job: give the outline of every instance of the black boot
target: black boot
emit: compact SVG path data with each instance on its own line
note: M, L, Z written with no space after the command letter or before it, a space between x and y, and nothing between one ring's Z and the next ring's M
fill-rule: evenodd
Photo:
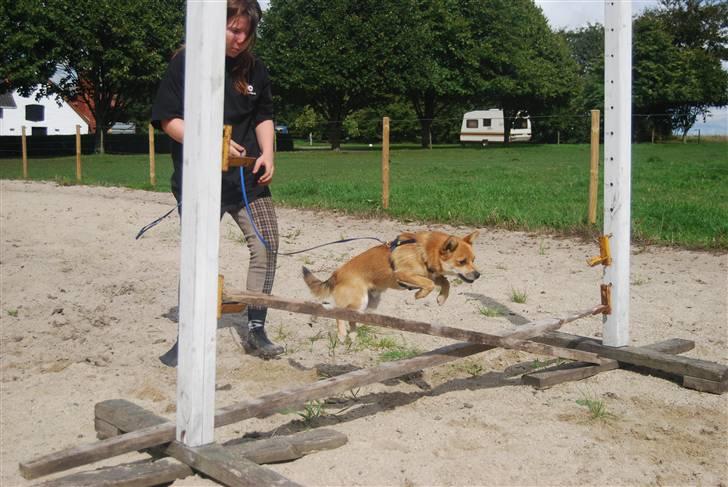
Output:
M164 354L159 357L159 360L165 365L169 367L176 367L178 364L178 341L175 341L174 345Z
M271 342L268 338L265 332L265 328L262 326L259 326L249 329L246 341L246 349L252 353L257 355L264 359L268 359L276 357L284 352L284 348Z

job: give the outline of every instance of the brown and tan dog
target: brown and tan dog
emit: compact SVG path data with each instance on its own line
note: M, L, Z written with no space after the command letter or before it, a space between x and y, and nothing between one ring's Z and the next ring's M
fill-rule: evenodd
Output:
M440 232L401 233L391 245L384 244L372 248L353 258L338 269L325 281L318 280L307 268L303 266L303 278L314 296L321 298L332 296L337 307L363 311L376 308L381 293L387 289L417 289L416 299L424 298L439 286L438 304L443 304L448 297L450 285L446 275L458 276L469 284L481 275L474 265L475 256L471 245L478 235L477 231L462 238ZM346 337L345 322L337 320L339 338ZM355 331L356 323L350 321L350 331Z

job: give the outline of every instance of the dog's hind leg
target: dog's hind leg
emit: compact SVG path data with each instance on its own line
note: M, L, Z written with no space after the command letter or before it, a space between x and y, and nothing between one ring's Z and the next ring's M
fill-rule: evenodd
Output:
M337 306L363 312L367 309L369 302L369 297L366 288L361 288L355 285L344 286L340 285L335 288L334 295ZM349 328L348 332L344 321L337 319L337 323L338 335L340 340L345 340L349 333L356 331L356 322L352 321L349 322Z
M440 291L438 295L437 300L438 304L441 305L446 301L449 295L450 285L448 280L443 276L437 276L434 280L435 284L440 287Z

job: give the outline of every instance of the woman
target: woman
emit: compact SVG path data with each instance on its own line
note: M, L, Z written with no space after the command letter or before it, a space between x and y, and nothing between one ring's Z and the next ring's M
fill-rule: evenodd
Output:
M246 286L249 291L271 294L275 272L278 237L277 220L268 186L274 174L274 136L273 107L270 83L266 67L251 53L262 12L257 0L228 0L227 9L224 114L224 123L233 126L230 155L244 155L257 157L253 171L244 170L244 186L241 180L239 167L222 173L221 214L229 213L243 232L251 255ZM185 125L183 112L185 52L182 48L172 59L165 76L161 81L152 110L152 124L166 132L172 139L172 156L174 167L171 184L173 194L178 202L182 202L182 145ZM247 311L248 332L245 345L248 350L264 358L271 358L282 353L283 348L270 342L265 332L266 308L250 306ZM177 343L159 359L168 366L177 366ZM247 199L255 226L265 241L261 241L256 235L245 208L244 195ZM219 161L212 157L207 163L219 165Z

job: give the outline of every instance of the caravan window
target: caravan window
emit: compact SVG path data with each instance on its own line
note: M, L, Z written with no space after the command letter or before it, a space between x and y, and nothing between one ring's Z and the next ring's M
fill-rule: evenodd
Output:
M25 117L27 121L32 121L39 122L44 121L44 105L27 105L25 108Z
M483 119L483 126L486 127L491 127L491 119Z
M473 119L469 119L467 120L466 121L466 127L470 129L478 128L478 121Z

